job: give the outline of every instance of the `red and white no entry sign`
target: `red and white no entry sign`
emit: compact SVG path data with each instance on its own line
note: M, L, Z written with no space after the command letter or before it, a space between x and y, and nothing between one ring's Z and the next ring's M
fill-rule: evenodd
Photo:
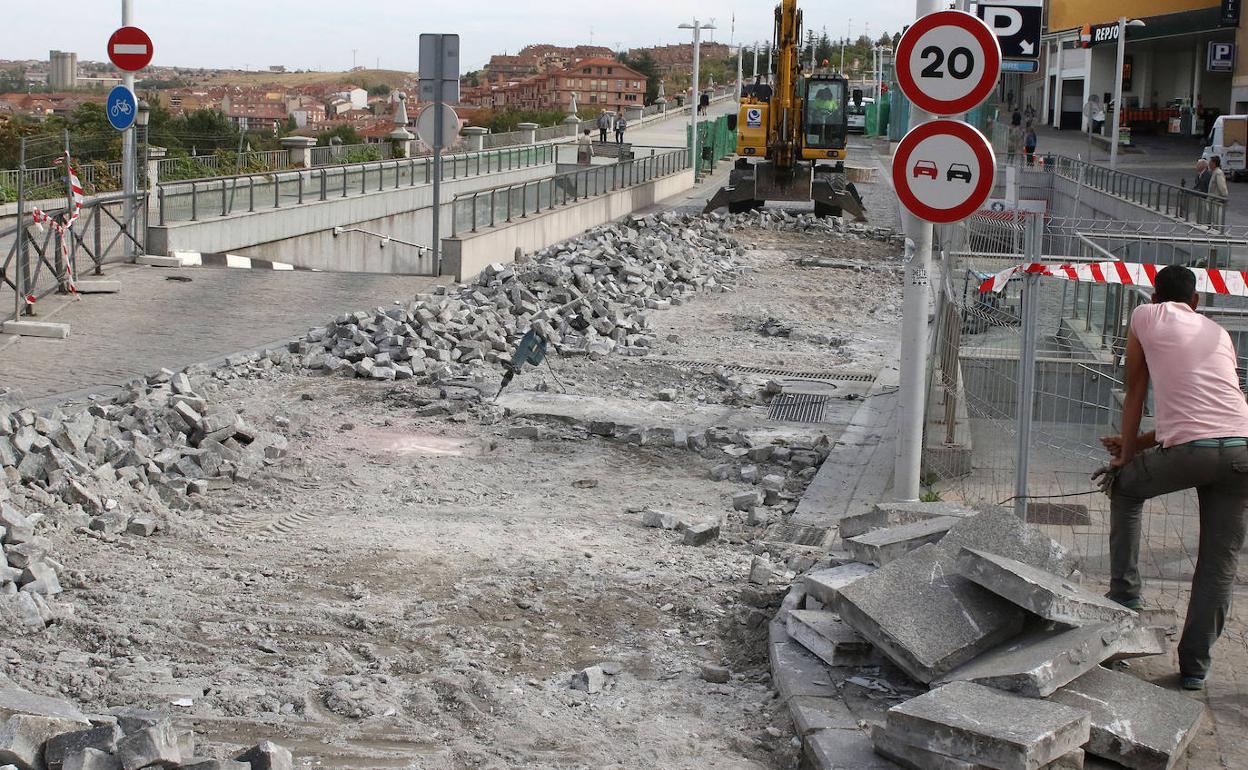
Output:
M148 66L153 58L154 50L151 39L142 29L131 26L117 29L109 39L107 49L110 60L118 69L128 72L136 72Z
M1000 45L993 31L979 18L963 11L946 10L929 14L917 20L903 35L898 45L896 58L898 82L904 94L918 109L938 115L954 115L966 112L978 105L993 91L1000 73L1001 61Z
M943 224L961 221L980 209L991 193L995 174L995 158L991 145L985 136L969 124L956 120L938 119L916 126L900 142L893 160L892 175L896 192L903 205L908 211L924 221Z

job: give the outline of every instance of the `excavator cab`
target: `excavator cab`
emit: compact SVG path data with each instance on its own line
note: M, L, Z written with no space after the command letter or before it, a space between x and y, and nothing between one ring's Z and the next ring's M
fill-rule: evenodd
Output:
M846 97L848 88L845 78L832 75L813 75L805 79L805 97L803 101L803 159L831 158L844 160L847 143L848 125Z

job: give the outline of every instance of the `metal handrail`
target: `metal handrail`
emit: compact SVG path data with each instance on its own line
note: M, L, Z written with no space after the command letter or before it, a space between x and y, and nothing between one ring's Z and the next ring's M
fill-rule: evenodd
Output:
M688 151L682 149L671 152L656 154L633 160L584 168L552 175L541 179L502 185L457 195L452 203L452 237L457 237L461 232L459 212L467 210L471 219L470 232L477 232L481 226L495 227L500 221L508 222L573 202L624 189L683 170L688 167ZM482 217L482 201L488 199L488 221Z
M1154 211L1189 223L1216 229L1225 229L1226 199L1210 194L1061 155L1045 155L1044 170L1064 177L1087 187L1119 197Z

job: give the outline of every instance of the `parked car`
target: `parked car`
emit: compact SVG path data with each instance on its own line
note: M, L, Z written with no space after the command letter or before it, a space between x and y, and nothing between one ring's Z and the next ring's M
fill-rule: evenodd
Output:
M934 162L926 160L918 160L912 172L913 179L922 176L926 176L936 181L939 176L939 170Z
M956 178L968 183L972 182L972 173L970 168L967 164L953 163L948 169L946 177L947 181L952 181Z

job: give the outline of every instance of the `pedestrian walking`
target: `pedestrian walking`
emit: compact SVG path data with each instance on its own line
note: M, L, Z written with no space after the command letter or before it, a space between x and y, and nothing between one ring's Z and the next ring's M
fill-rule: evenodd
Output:
M1212 179L1212 174L1207 160L1201 157L1196 164L1196 174L1193 185L1193 190L1198 194L1193 197L1196 210L1197 222L1203 224L1208 223L1209 216L1208 211L1208 196Z
M1012 115L1007 137L1007 163L1013 164L1016 158L1022 151L1023 140L1024 134L1022 124L1022 114L1015 110Z
M1226 330L1197 312L1196 275L1183 265L1169 265L1156 274L1152 304L1140 305L1131 315L1126 351L1126 386L1121 435L1101 439L1111 456L1110 465L1094 475L1110 494L1110 598L1133 610L1142 607L1139 561L1142 510L1145 500L1194 487L1199 499L1199 549L1183 633L1177 650L1183 689L1201 690L1211 665L1211 649L1222 632L1230 606L1245 529L1245 506L1248 502L1248 405L1240 389L1236 351ZM1156 431L1138 434L1150 381L1154 400Z
M615 117L614 126L615 140L617 144L622 144L627 126L627 121L621 112Z
M1224 202L1229 196L1229 192L1225 175L1222 169L1222 164L1220 156L1214 155L1210 158L1211 176L1209 190L1210 195L1222 199Z
M707 113L710 101L710 91L703 91L700 96L698 113L702 115L708 114Z
M577 138L577 162L581 165L587 165L591 164L593 155L593 148L590 129L584 129L582 134Z
M1026 158L1026 165L1030 167L1034 166L1035 154L1037 143L1037 136L1035 128L1032 121L1028 120L1025 127L1023 140Z
M611 114L605 110L598 115L596 124L599 131L599 140L602 144L607 142L608 131L611 129Z

